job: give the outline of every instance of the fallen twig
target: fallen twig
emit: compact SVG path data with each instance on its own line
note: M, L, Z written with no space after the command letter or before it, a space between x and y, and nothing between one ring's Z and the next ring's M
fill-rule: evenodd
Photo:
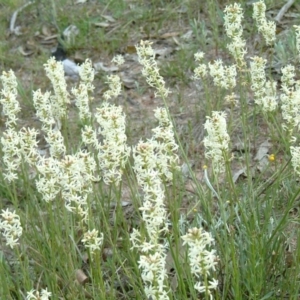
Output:
M10 33L17 34L15 35L20 35L20 28L19 26L15 27L15 24L17 19L18 13L25 9L28 6L34 3L34 1L29 1L15 11L12 16L10 22L10 28L9 26Z
M289 0L281 9L275 18L276 23L277 22L280 22L283 16L286 12L293 4L296 1L294 0Z

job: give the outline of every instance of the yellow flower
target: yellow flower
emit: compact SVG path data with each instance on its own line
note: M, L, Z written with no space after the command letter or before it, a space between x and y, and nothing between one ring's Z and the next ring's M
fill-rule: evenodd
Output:
M270 162L274 162L276 158L275 155L276 154L270 154L268 157L268 158Z

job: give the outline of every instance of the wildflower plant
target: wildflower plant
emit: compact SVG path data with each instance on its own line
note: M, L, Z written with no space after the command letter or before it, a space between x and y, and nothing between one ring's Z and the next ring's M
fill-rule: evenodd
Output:
M138 183L142 188L144 195L143 203L140 209L142 213L142 218L145 225L146 233L144 237L138 229L133 229L130 239L134 248L138 249L141 252L138 264L141 271L142 278L145 284L144 291L147 297L153 297L153 299L168 299L167 290L165 283L167 276L165 265L166 253L166 246L160 242L161 236L168 231L168 220L164 202L164 192L162 182L160 178L160 174L156 167L158 162L155 153L155 144L151 140L147 142L140 141L133 151L134 163L134 170L136 174Z
M103 299L131 298L138 299L244 299L245 295L252 299L296 299L299 295L299 244L297 240L297 203L299 188L291 170L300 176L300 147L295 143L299 126L299 89L296 68L288 65L282 69L281 86L265 71L267 64L264 53L260 53L253 47L253 58L247 61L245 41L243 37L243 12L241 3L226 6L224 17L226 35L230 40L227 48L233 59L227 64L220 58L211 57L212 53L224 54L220 48L210 53L210 62L204 62L205 53L198 51L195 56L197 65L192 78L205 81L203 93L199 89L200 125L206 131L203 142L195 152L193 135L192 147L187 136L176 131L183 123L177 124L177 117L191 111L191 102L181 101L177 108L176 96L181 99L181 87L168 99L170 93L160 73L151 41L142 41L137 46L137 59L142 65L142 74L166 107L155 108L154 114L157 124L152 130L152 137L140 140L135 146L128 145L125 110L113 103L122 91L121 78L111 73L107 78L108 89L97 105L93 97L95 72L89 59L79 67L80 80L71 90L80 121L81 136L73 132L73 113L71 124L65 123L68 119L70 98L61 63L51 59L44 66L53 86L53 92L32 91L35 114L41 122L41 128L22 127L23 120L19 120L20 105L18 98L16 77L12 71L4 72L0 79L3 84L0 100L4 128L1 135L0 192L0 234L7 247L16 248L13 252L0 244L0 298L48 299L52 298L84 299L88 298ZM260 31L270 46L275 41L274 25L266 20L264 3L260 1L254 4L254 15ZM203 161L202 149L215 174L210 182L207 170L199 171ZM178 167L183 157L189 176L183 177ZM117 55L111 63L121 65L123 57ZM286 132L291 140L287 147L282 146ZM286 243L291 241L292 250L287 254ZM213 29L214 38L218 38L219 26ZM4 207L11 201L16 211ZM267 138L273 143L258 145ZM76 275L87 272L83 281ZM259 115L268 116L268 123ZM260 168L263 158L266 169ZM128 59L128 65L137 61ZM213 80L206 80L209 73ZM191 168L190 157L195 163ZM207 192L205 182L212 193ZM37 288L27 292L33 285Z

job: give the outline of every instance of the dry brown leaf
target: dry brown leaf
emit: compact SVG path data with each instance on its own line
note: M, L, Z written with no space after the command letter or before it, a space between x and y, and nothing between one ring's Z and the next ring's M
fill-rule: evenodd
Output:
M81 269L77 269L75 272L76 279L79 284L81 285L85 285L88 281L89 279L87 275L86 277L86 275Z
M126 53L129 54L135 54L136 53L136 49L135 45L128 45L125 50Z

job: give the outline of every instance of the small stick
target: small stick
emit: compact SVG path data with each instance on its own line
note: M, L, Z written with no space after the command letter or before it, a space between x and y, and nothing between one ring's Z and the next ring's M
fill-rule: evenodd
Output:
M17 18L18 13L25 9L28 6L34 3L34 1L30 1L26 3L22 6L17 9L13 14L10 21L10 25L9 29L11 33L15 33L16 35L16 29L15 25Z
M281 20L283 16L292 5L294 4L295 0L289 0L281 9L275 18L275 21L279 23Z

